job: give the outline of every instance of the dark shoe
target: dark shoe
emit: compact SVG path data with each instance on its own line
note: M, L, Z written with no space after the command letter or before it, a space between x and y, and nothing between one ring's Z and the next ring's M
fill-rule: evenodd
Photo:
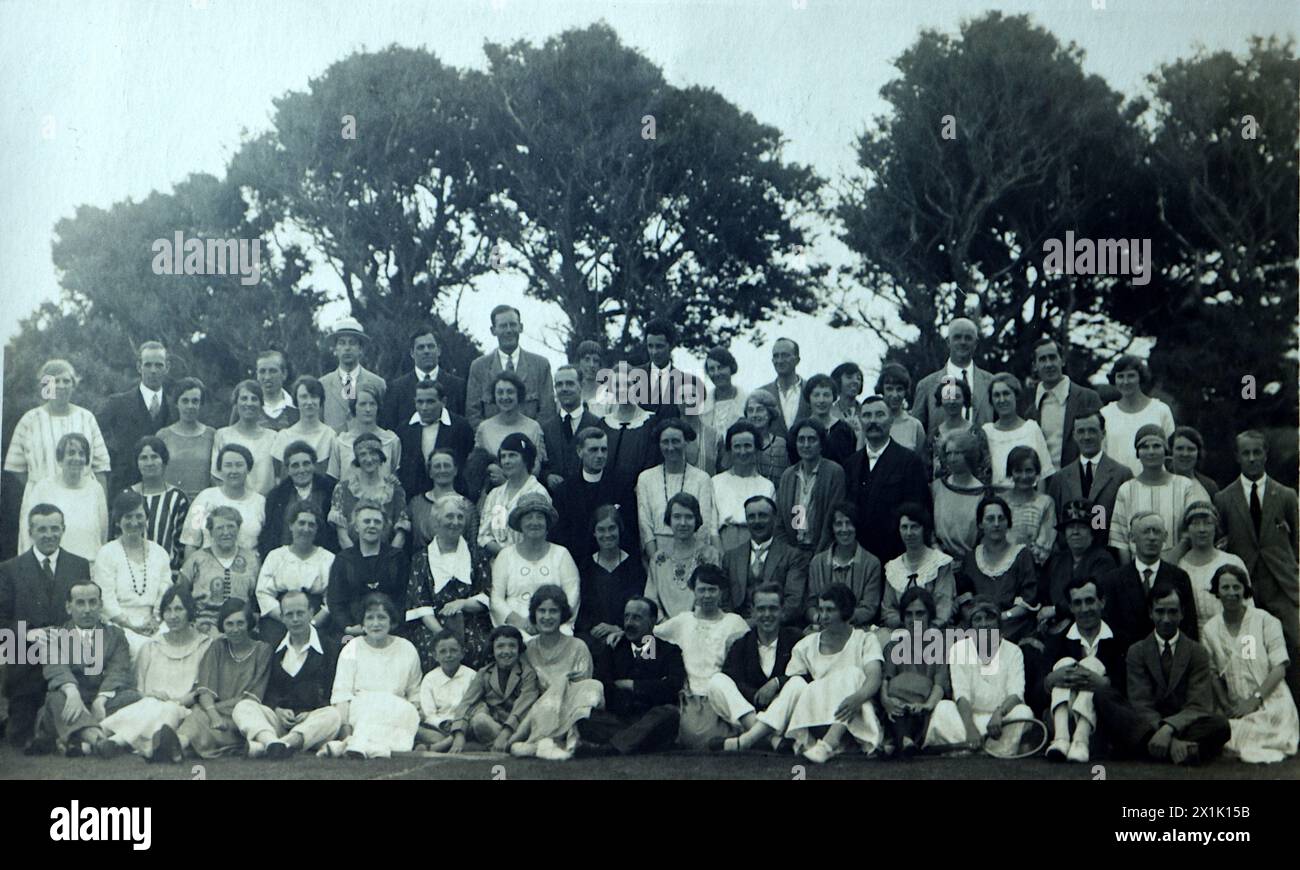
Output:
M126 751L126 747L108 738L103 738L94 745L94 754L100 758L108 760L119 757Z
M65 752L65 757L70 758L79 758L85 756L87 753L81 740L73 740L66 745Z
M153 737L149 760L153 762L179 764L183 759L183 752L178 736L172 727L165 725Z
M777 752L783 754L793 754L795 749L795 740L788 738L782 738L778 743L776 749Z
M611 745L601 744L579 739L574 750L574 756L578 758L585 758L608 757L614 755L618 751Z
M290 758L294 753L294 749L286 743L277 740L266 744L265 758L276 760L281 760Z
M56 747L54 735L44 734L36 737L29 741L23 750L24 755L29 756L40 756L52 754Z

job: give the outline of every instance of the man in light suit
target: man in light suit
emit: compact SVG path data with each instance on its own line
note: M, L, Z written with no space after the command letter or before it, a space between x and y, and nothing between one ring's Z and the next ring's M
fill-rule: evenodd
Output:
M752 540L728 551L724 556L724 567L729 578L731 593L730 608L746 619L750 618L754 590L764 583L775 583L782 588L781 625L802 626L804 619L804 599L806 595L810 555L789 543L775 533L777 528L776 518L777 506L774 500L765 496L753 496L744 502L746 521Z
M772 363L777 375L777 379L758 388L775 396L782 416L769 424L769 431L776 436L787 437L789 426L798 420L808 417L811 413L810 405L804 397L804 380L797 373L800 356L799 345L790 338L780 338L773 344Z
M429 379L416 386L414 402L415 413L396 427L401 443L401 456L397 476L405 492L411 497L427 492L433 483L428 474L428 458L436 449L447 449L454 456L457 468L462 475L469 455L473 448L474 434L463 417L448 410L445 405L445 394L441 383ZM463 478L457 485L463 486Z
M1243 474L1214 497L1227 536L1226 550L1241 558L1250 574L1255 603L1281 621L1290 662L1287 672L1287 682L1294 696L1300 697L1300 656L1298 624L1300 617L1297 558L1297 492L1266 475L1267 447L1263 434L1249 429L1236 438L1237 460Z
M853 453L846 463L846 497L859 511L858 536L860 544L883 565L905 552L893 511L901 504L913 502L930 510L931 496L926 480L924 464L917 454L900 445L889 436L889 409L884 397L873 395L864 400L859 411L866 443L863 449Z
M599 427L600 419L589 412L582 400L582 374L576 366L567 364L557 368L554 373L555 394L558 405L556 415L541 421L547 459L542 468L542 482L551 490L579 474L582 467L576 440L577 434L588 427Z
M1074 421L1080 416L1099 411L1102 405L1099 395L1087 387L1074 383L1065 375L1063 355L1056 341L1050 338L1043 338L1034 344L1034 371L1038 379L1033 405L1025 417L1037 422L1044 434L1054 465L1058 469L1071 462L1079 453L1072 437Z
M1219 753L1232 734L1227 719L1216 713L1212 685L1214 678L1207 650L1179 629L1184 620L1179 592L1164 581L1157 582L1149 596L1149 616L1155 630L1129 648L1126 655L1127 702L1115 692L1098 692L1094 698L1102 727L1118 755L1145 757L1180 764L1208 761Z
M164 396L164 381L169 368L168 354L164 346L157 341L147 341L140 345L137 363L140 381L135 388L110 396L98 417L104 439L110 453L111 469L108 492L110 497L141 479L134 456L134 444L142 437L154 434L177 420L176 410Z
M0 565L0 628L16 632L20 621L27 631L55 626L67 618L65 605L67 594L73 584L91 578L89 561L59 548L65 527L64 515L57 506L39 503L29 511L27 520L34 547ZM5 692L10 704L7 736L11 746L22 749L33 737L37 715L45 699L46 685L40 665L8 663L3 668ZM26 638L15 635L17 642L26 644Z
M497 410L491 388L494 377L502 371L511 371L523 380L528 396L519 409L523 414L539 422L555 414L555 400L550 363L542 356L525 351L518 346L523 324L519 311L510 305L498 305L491 312L491 332L498 342L498 347L473 361L470 366L465 405L467 422L475 430L481 421L496 414Z
M336 323L329 337L334 355L338 361L338 368L322 376L320 381L325 393L325 399L322 414L323 421L337 431L342 431L350 419L352 404L356 397L357 387L370 383L378 390L381 407L387 390L386 382L382 377L365 369L360 363L364 344L369 341L360 322L351 317L344 317Z
M1046 492L1055 501L1058 521L1064 518L1064 509L1069 502L1082 499L1104 508L1102 532L1108 532L1111 517L1120 486L1133 476L1128 466L1105 455L1102 451L1106 423L1098 410L1074 417L1072 445L1075 449L1075 458L1046 480ZM1101 540L1106 540L1106 535L1102 534Z
M989 396L992 373L978 367L972 362L978 341L978 329L970 319L956 318L948 326L949 359L944 367L923 377L918 383L910 411L929 433L932 424L942 417L940 403L935 394L943 377L950 376L967 384L971 392L971 407L972 423L994 422L994 416Z
M415 395L416 385L430 378L439 384L447 410L458 415L463 415L466 385L464 380L440 367L440 347L433 324L423 323L415 326L410 335L410 355L415 368L389 383L379 418L379 425L396 433L410 421L415 413Z

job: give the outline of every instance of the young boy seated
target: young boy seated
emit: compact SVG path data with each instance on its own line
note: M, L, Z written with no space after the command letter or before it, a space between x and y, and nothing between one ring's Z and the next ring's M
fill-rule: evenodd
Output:
M536 672L522 657L524 643L522 634L515 626L503 625L495 628L488 638L494 660L477 672L456 709L450 729L454 739L448 752L459 753L464 749L467 728L471 731L475 740L498 752L507 752L520 723L541 693Z
M434 638L433 648L438 667L426 674L421 683L419 704L423 721L417 732L417 743L429 751L443 752L450 748L454 740L451 727L456 710L476 675L472 669L463 665L463 649L459 638L453 631L443 630Z

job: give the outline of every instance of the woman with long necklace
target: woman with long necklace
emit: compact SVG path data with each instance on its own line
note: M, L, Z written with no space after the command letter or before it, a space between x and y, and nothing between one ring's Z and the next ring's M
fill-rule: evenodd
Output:
M126 490L114 500L113 511L118 537L101 548L92 566L92 577L101 589L104 619L124 628L133 658L161 626L160 608L163 595L172 585L170 553L145 537L147 521L144 498L137 492Z

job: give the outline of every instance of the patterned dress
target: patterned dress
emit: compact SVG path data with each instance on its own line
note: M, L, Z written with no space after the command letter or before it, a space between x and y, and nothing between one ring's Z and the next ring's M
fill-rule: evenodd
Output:
M217 635L216 618L221 607L227 599L233 597L246 601L255 600L260 564L256 552L242 546L228 559L220 558L210 547L197 551L188 558L180 570L177 582L187 583L196 605L195 628L209 635Z
M149 540L158 544L171 555L171 567L179 570L184 558L184 548L180 539L190 504L190 498L178 487L169 485L163 493L143 494L141 484L137 483L130 488L144 498L147 522L146 535Z
M364 498L378 502L383 509L388 531L386 543L390 544L397 531L409 531L410 527L406 495L397 478L390 474L383 478L377 488L370 489L363 485L359 477L353 476L339 483L334 489L328 522L337 527L347 528L355 544L356 532L350 529L351 514L357 503Z
M420 657L422 669L427 673L437 667L434 651L434 634L423 622L424 615L434 616L443 627L456 633L461 638L464 664L476 670L489 662L490 656L487 640L492 628L488 607L490 603L484 578L486 565L475 564L467 543L462 537L455 552L443 553L435 539L417 552L411 571L411 578L407 593L407 607L404 635L415 645ZM442 616L442 608L451 602L464 599L474 599L484 606L483 611Z

